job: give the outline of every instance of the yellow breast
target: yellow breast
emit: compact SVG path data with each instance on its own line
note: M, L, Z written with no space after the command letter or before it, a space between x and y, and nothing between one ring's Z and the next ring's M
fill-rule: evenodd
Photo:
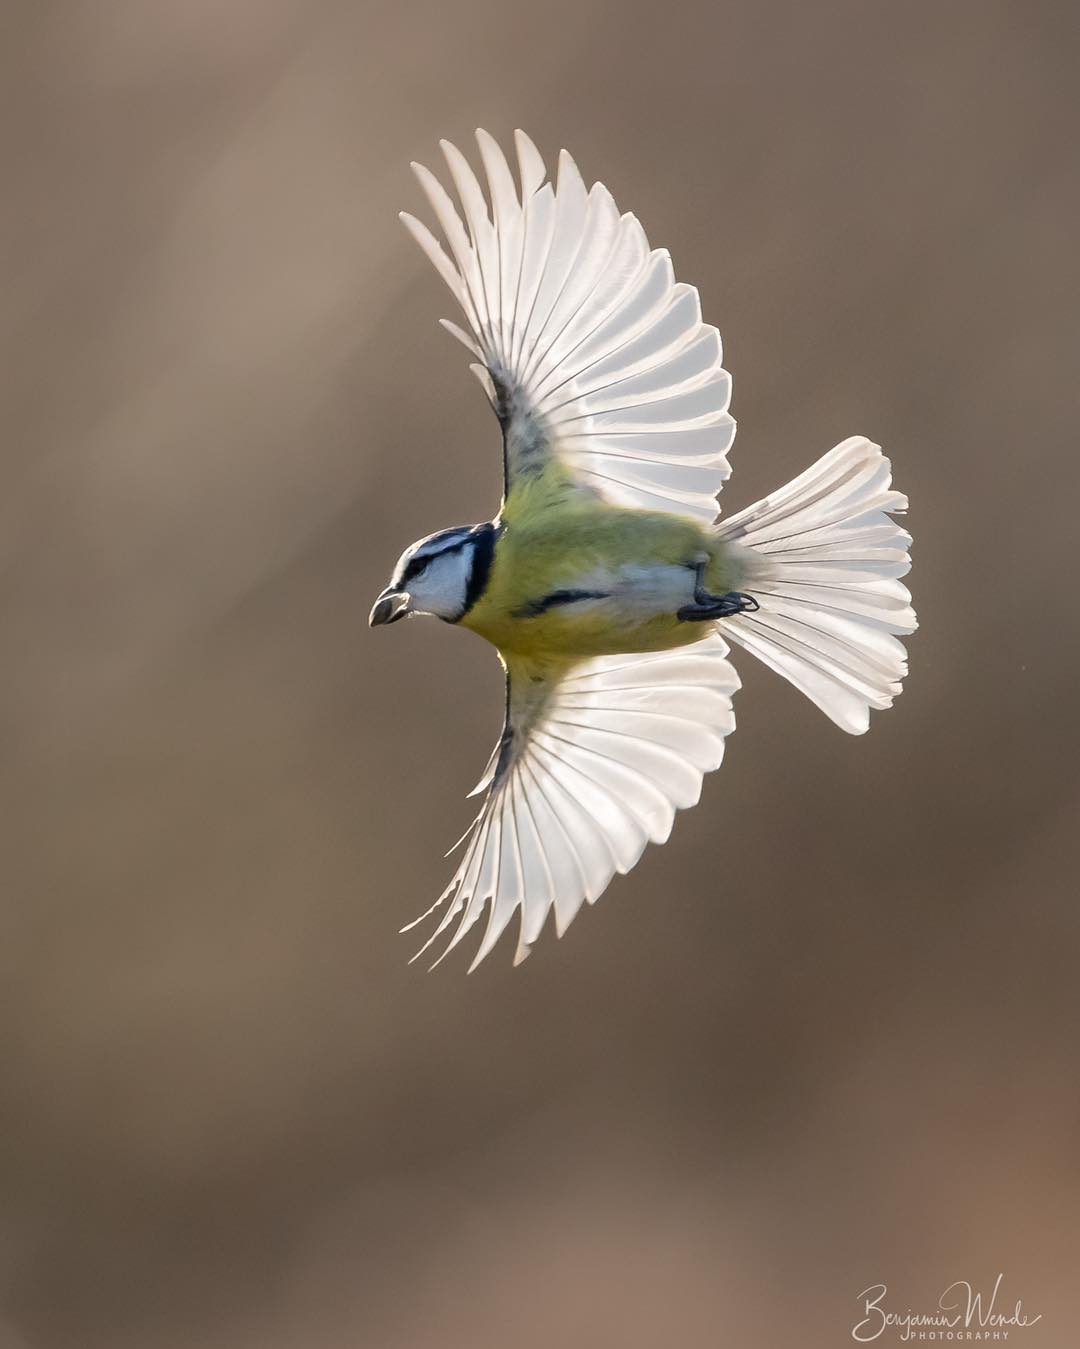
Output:
M517 489L503 510L487 589L460 622L503 650L525 656L573 658L624 652L661 650L693 642L710 630L706 625L678 621L674 610L691 599L694 563L703 556L709 557L709 584L726 589L723 560L714 537L692 520L671 514L615 507L561 479ZM559 603L558 596L583 593L606 596ZM556 599L544 608L544 597Z

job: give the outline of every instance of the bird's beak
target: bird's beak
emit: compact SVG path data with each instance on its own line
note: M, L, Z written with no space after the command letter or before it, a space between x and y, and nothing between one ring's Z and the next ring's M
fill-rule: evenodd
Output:
M410 597L408 593L387 588L378 597L369 615L369 625L373 627L392 623L407 616L410 611L409 606Z

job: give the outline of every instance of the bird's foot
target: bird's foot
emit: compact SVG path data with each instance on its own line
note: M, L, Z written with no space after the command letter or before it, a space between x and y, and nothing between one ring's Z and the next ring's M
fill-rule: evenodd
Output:
M745 612L756 612L760 607L758 601L751 596L740 592L729 592L722 595L714 595L702 589L695 589L694 603L681 607L675 615L679 621L704 621L726 618Z

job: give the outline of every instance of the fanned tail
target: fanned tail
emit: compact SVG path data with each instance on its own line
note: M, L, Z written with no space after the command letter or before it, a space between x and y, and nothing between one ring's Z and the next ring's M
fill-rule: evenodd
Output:
M907 498L891 489L891 466L878 445L855 436L835 447L791 483L717 526L718 537L735 546L747 571L740 588L754 597L761 608L722 621L722 632L793 683L845 731L856 734L868 730L870 709L889 708L907 671L906 652L896 635L912 633L917 625L908 590L898 579L910 569L910 536L889 517L907 508Z

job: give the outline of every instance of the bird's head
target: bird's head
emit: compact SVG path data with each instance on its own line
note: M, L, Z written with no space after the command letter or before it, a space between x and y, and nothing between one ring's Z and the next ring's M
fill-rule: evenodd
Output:
M390 582L377 598L368 619L371 627L395 622L413 613L430 614L454 623L461 619L483 591L490 568L496 532L493 523L455 527L437 532L411 545L399 558Z

